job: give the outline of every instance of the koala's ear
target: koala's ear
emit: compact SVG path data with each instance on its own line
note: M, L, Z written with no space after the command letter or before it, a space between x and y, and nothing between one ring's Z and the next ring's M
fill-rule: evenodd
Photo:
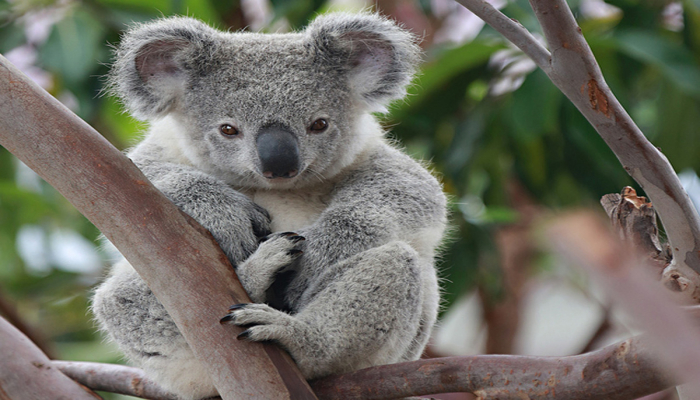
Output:
M181 98L191 74L207 66L206 58L213 54L217 45L219 32L199 21L190 18L174 17L136 26L125 33L116 51L116 58L109 77L109 81L112 92L119 96L127 108L136 118L147 120L165 116Z
M373 111L385 111L391 101L405 96L407 86L415 74L421 55L416 38L409 32L397 26L394 22L375 14L350 14L339 13L320 16L311 23L306 30L319 62L331 63L335 67L347 71L351 91L363 101Z

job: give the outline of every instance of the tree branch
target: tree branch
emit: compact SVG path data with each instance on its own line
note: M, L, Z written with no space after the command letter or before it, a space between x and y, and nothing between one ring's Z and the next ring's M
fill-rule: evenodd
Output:
M0 316L0 352L3 360L0 366L0 399L58 399L93 400L99 398L95 393L79 385L52 367L51 362L45 354L21 332Z
M155 382L146 377L144 371L138 368L121 365L89 362L55 361L51 363L68 377L93 390L127 395L152 400L176 400L177 396L166 391Z
M312 386L320 399L375 400L400 398L449 392L469 392L485 398L512 399L533 399L563 400L582 399L631 400L649 394L655 393L672 385L660 370L656 358L649 353L642 337L636 337L587 354L564 357L543 357L500 355L489 355L428 359L373 367L342 375L329 377L312 382ZM96 390L112 391L112 387L129 388L131 379L136 377L143 386L156 385L143 377L141 370L137 368L95 363L54 361L54 365L73 379ZM169 399L152 395L140 395L135 391L124 390L117 393L136 395L150 399Z
M529 0L541 25L551 53L551 61L534 43L535 39L521 26L508 18L483 0L455 0L477 15L521 49L547 74L555 85L566 95L598 132L615 154L625 169L637 182L652 201L667 233L674 259L663 276L679 272L693 281L692 289L683 293L696 301L700 301L700 227L700 217L690 201L672 167L664 155L649 142L614 96L605 82L599 67L565 0Z
M290 357L275 346L235 340L241 329L231 325L220 325L219 320L231 304L249 301L230 264L210 234L166 199L129 160L88 125L0 56L0 143L57 189L110 240L131 263L170 314L197 357L208 370L223 399L254 398L275 399L290 398L315 398Z
M689 268L700 275L700 218L668 160L658 149L649 142L615 97L605 82L599 67L565 0L529 0L541 25L552 54L552 71L547 74L553 82L574 104L594 127L618 158L625 169L640 185L652 202L665 228L674 256L673 264L682 268Z
M535 64L546 72L550 69L551 56L549 51L526 29L517 21L506 16L485 0L454 0L458 3L468 9L500 33L508 40L519 48L535 62Z

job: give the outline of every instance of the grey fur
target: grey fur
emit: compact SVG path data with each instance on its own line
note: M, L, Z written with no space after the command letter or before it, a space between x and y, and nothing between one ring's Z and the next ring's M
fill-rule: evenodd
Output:
M129 155L151 180L173 202L210 230L234 265L245 289L258 304L236 305L225 319L248 328L244 336L254 341L273 340L288 350L308 379L375 365L415 359L421 355L435 321L439 298L433 259L446 225L445 198L438 182L425 168L388 143L371 112L385 109L391 101L403 97L420 57L413 37L390 21L375 15L333 14L316 18L304 32L284 34L223 33L190 18L171 18L135 27L123 37L111 77L112 88L132 114L151 123L149 134ZM96 292L92 307L101 326L131 360L183 398L195 399L215 394L215 390L162 306L128 263L122 259ZM298 145L299 173L292 178L267 179L262 172L255 137L270 126L291 134ZM223 123L236 127L238 135L225 136L219 130ZM321 132L308 128L321 117L329 126Z

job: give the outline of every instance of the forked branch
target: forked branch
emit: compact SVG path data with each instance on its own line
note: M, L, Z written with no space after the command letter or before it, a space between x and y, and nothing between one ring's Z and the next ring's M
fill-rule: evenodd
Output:
M557 86L572 102L593 126L615 154L625 169L637 182L651 200L665 228L673 254L673 261L668 270L680 271L695 282L694 288L700 286L700 218L666 157L648 141L615 97L605 82L599 67L565 0L529 0L542 27L549 49L550 57L546 57L545 51L531 34L521 32L525 29L517 22L508 18L484 0L456 0L501 33L535 61ZM689 290L688 294L696 300L700 300L700 291Z

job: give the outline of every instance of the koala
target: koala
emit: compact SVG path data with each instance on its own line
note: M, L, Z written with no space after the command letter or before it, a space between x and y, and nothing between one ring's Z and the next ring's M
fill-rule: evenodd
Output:
M220 32L194 19L181 17L163 19L131 28L122 38L110 76L112 88L133 116L150 123L146 136L127 154L156 187L181 209L209 230L230 260L254 304L237 304L222 312L222 322L246 327L240 338L256 342L273 341L290 353L307 380L377 365L417 359L421 355L435 322L439 304L438 281L434 264L446 224L446 200L439 182L421 165L390 142L373 114L384 112L392 101L403 98L420 60L420 51L412 35L389 20L373 14L331 14L318 17L301 32L278 34ZM185 400L217 395L214 386L162 305L126 260L117 261L106 279L95 291L92 307L99 325L133 363L143 368L152 378Z

